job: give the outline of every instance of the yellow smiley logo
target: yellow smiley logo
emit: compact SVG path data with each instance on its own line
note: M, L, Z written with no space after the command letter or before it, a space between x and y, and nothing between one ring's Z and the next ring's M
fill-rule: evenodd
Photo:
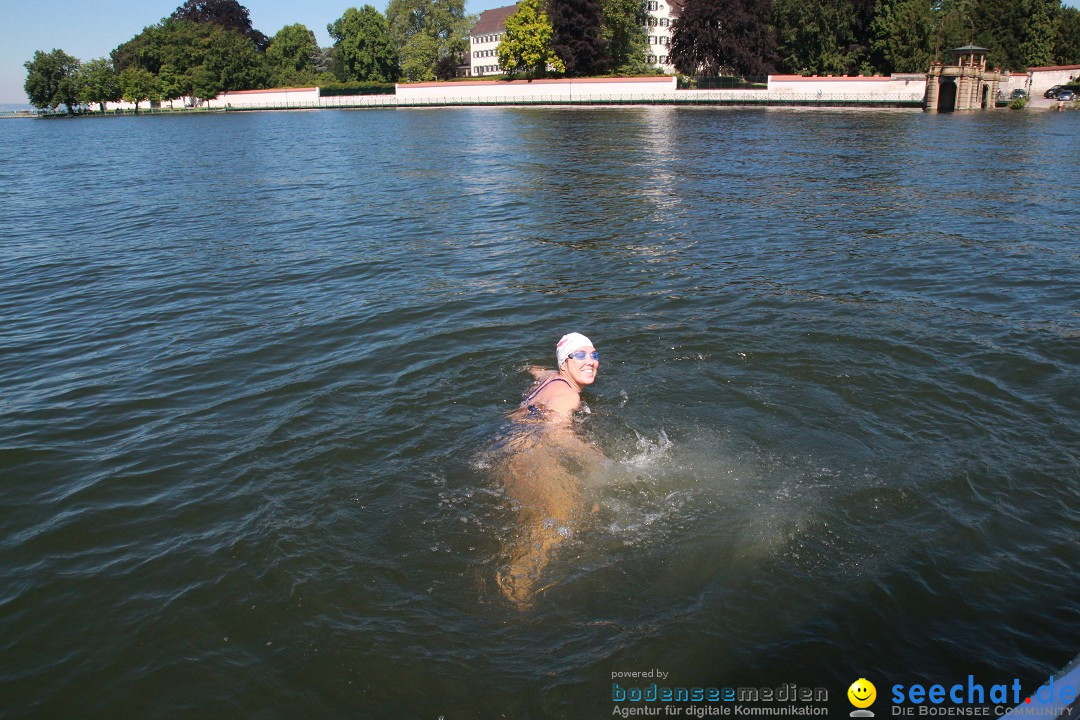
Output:
M876 698L876 689L874 685L864 678L860 678L850 686L847 693L849 700L854 707L862 709L871 706Z

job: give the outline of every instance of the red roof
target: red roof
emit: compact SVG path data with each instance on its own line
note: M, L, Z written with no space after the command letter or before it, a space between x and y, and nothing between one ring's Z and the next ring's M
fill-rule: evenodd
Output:
M1075 70L1080 70L1080 65L1061 65L1057 66L1051 66L1029 67L1028 72L1043 71L1052 71Z
M476 24L470 32L471 36L501 33L505 31L505 20L517 10L517 4L492 9L482 12Z

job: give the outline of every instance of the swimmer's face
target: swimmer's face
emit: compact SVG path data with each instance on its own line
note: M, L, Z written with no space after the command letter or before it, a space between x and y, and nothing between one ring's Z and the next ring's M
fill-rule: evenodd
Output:
M860 678L849 687L848 692L849 701L857 708L866 708L872 704L876 698L876 689L874 685L864 678Z
M583 348L578 348L588 353L583 360L578 360L572 357L568 357L564 362L563 366L565 370L578 385L583 386L592 384L595 380L599 365L599 360L593 359L591 355L596 349L591 346Z

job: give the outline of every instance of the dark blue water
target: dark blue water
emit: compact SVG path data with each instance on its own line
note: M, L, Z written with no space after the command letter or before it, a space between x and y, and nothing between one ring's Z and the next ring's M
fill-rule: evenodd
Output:
M862 676L877 684L881 717L893 683L1021 682L1028 693L1080 651L1080 254L1076 226L1080 169L1070 160L1080 139L1076 114L1028 111L941 115L901 112L682 109L512 109L508 108L15 121L0 124L0 717L610 718L612 673L662 669L673 686L827 687L831 715L847 716L846 687ZM495 584L517 516L493 469L531 364L552 364L556 338L573 329L591 336L604 360L574 431L609 460L579 477L593 511L556 552L531 610L509 606Z

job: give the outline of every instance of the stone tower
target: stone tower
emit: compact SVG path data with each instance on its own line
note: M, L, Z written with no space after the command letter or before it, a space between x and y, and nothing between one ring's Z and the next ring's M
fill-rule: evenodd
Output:
M999 69L988 70L986 66L987 49L969 45L949 51L954 63L947 65L934 61L928 74L925 109L929 111L949 112L958 110L995 109L999 86L1004 79Z

